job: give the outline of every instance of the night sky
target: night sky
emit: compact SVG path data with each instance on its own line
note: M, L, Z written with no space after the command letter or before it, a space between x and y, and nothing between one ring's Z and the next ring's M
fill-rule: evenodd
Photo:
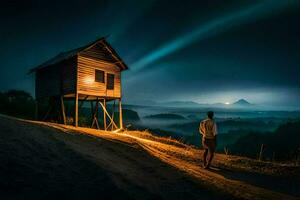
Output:
M0 91L11 89L22 89L34 94L34 76L27 74L28 70L61 52L81 46L103 36L108 36L107 40L111 43L130 69L123 73L123 95L126 102L134 102L146 100L165 101L176 100L195 101L201 103L232 102L242 98L256 104L265 104L295 106L300 106L300 2L284 0L280 1L215 1L211 0L203 1L164 1L160 0L154 1L81 1L26 1L22 2L14 1L1 2L0 13L0 40L1 44L0 53L1 67L0 80Z

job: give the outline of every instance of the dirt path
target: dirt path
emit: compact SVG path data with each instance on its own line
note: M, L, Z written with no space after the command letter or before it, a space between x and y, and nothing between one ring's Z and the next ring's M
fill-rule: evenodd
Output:
M143 146L151 154L158 157L162 160L171 165L181 170L186 172L194 177L198 178L205 182L213 187L217 188L221 191L229 193L234 196L238 198L251 199L295 199L292 195L299 196L299 192L300 182L298 177L291 181L291 177L288 181L284 178L258 174L253 173L249 173L219 168L221 167L213 167L209 170L205 170L198 166L200 162L195 162L199 159L186 159L182 157L190 157L187 155L179 155L180 150L174 149L170 149L170 147L162 147L165 145L158 145L160 146L149 144Z
M299 199L300 183L299 177L285 178L243 170L235 170L238 168L225 165L229 162L221 155L217 155L212 170L205 170L200 167L201 151L184 145L176 145L139 136L140 133L129 132L121 133L114 133L82 128L45 123L35 122L37 125L26 122L17 121L1 117L0 126L0 144L7 148L7 155L14 152L10 146L21 146L27 144L33 152L28 153L33 160L41 161L40 157L45 157L46 163L40 162L41 166L39 169L48 176L53 176L66 182L75 182L78 188L86 188L90 195L109 196L113 198L144 199L230 199L234 198L243 199L295 199ZM54 183L54 188L65 188L58 183ZM32 166L32 161L25 167L31 167L34 172L36 166ZM44 178L40 177L34 182L43 182ZM36 148L41 149L40 154L35 155ZM4 161L3 155L0 151L0 161ZM73 191L76 187L71 185L68 190ZM56 172L58 166L62 167L60 173ZM49 192L48 189L39 195ZM17 162L23 164L23 159ZM53 171L45 170L50 167ZM82 195L85 190L80 189Z
M107 138L96 137L76 132L67 132L45 126L0 117L0 195L0 199L51 199L59 197L69 199L174 199L219 199L223 197L223 193L216 193L212 190L206 188L192 178L154 157L150 155L138 145L133 144ZM230 199L231 195L226 195L225 198Z
M224 157L217 155L212 170L205 170L200 167L201 163L200 157L203 152L192 148L185 148L181 146L172 145L135 136L131 132L119 133L113 133L100 131L96 131L92 129L81 128L77 128L76 131L79 131L85 134L89 134L94 136L121 142L132 145L137 145L141 147L151 155L172 166L183 171L202 182L204 182L207 187L216 189L224 193L228 193L236 198L247 199L297 199L300 195L300 177L289 177L275 176L247 171L236 170L236 168L224 167ZM64 126L54 124L53 127L62 129L67 132L75 131L72 126L64 130Z

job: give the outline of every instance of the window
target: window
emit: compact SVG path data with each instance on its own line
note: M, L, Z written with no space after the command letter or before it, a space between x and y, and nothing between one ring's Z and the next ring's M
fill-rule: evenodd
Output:
M114 74L107 74L107 89L109 89L113 90L114 88Z
M96 69L95 72L95 82L105 83L104 72L105 71L99 70Z

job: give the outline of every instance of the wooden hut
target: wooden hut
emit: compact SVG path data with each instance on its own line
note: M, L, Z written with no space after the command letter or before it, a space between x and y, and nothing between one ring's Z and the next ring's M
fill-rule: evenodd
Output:
M76 49L58 54L58 55L35 68L29 71L35 73L35 92L37 103L37 109L39 112L39 101L44 98L52 99L48 111L42 115L39 113L39 119L46 119L50 111L54 109L58 112L64 124L66 124L66 115L64 101L68 99L74 100L74 109L72 114L75 127L78 127L78 114L84 102L91 101L92 118L92 122L91 126L99 128L98 107L103 109L103 120L104 128L106 131L109 127L113 129L123 128L121 97L122 97L121 84L121 71L129 69L116 52L103 37L91 43ZM106 105L107 101L114 101L114 108L117 100L119 117L119 126L115 123L114 116L108 112Z

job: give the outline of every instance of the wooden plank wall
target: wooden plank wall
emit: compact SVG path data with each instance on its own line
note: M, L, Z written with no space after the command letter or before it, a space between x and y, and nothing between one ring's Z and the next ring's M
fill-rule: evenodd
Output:
M112 63L117 62L111 54L105 47L103 44L99 43L98 43L93 46L81 52L80 51L80 55L86 57L95 59L101 61L106 61L110 63Z
M77 85L78 89L78 92L82 94L99 96L103 97L107 96L108 97L120 98L121 96L121 89L120 68L116 66L116 65L99 59L91 58L90 56L86 56L86 54L81 55L83 54L80 53L77 58L78 62L78 81ZM103 70L105 73L105 83L103 83L95 82L95 71L96 69ZM107 77L107 73L110 73L115 75L114 82L114 89L112 90L108 90L106 89Z
M44 68L40 69L36 72L36 97L39 98L47 97L56 96L64 94L68 94L75 93L76 73L75 68L76 70L77 59L75 55L74 57L59 63L55 65L48 66Z
M62 88L63 94L71 94L75 93L76 85L76 80L77 56L75 56L63 62L61 66L61 72Z
M79 94L92 95L100 97L121 98L121 74L120 69L117 65L115 59L102 43L98 43L93 46L79 53L79 54L57 64L40 69L36 73L36 98L55 96L63 94L75 94L76 86ZM105 73L105 83L95 82L95 69L103 70ZM106 90L107 78L107 73L114 74L114 90Z

